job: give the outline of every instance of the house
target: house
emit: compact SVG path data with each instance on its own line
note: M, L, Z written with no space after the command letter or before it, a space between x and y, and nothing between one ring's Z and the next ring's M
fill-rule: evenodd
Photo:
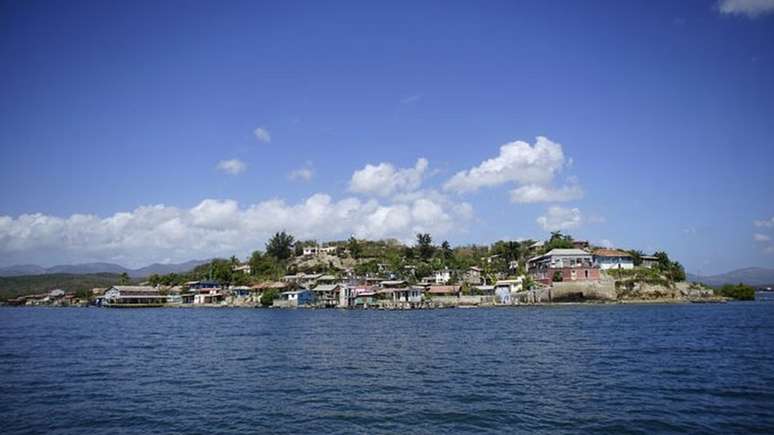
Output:
M377 305L377 288L373 287L356 287L351 289L351 295L352 301L350 306L357 308L365 308L372 307Z
M293 291L287 291L280 294L280 298L273 301L273 305L276 307L298 307L311 305L314 301L314 295L309 289L300 289Z
M185 287L191 290L216 289L221 288L221 284L217 281L213 280L206 280L202 281L190 281L185 284Z
M553 249L545 254L529 259L527 264L529 273L535 281L545 284L549 284L555 280L568 281L582 281L599 280L600 276L599 271L599 267L594 265L593 256L589 253L579 249L572 248L570 249Z
M256 303L259 303L264 293L272 291L281 292L289 290L289 284L282 282L266 281L254 285L250 287L251 292L248 301Z
M498 303L505 304L512 304L512 294L521 291L523 287L523 277L519 277L515 279L498 280L494 287L494 294Z
M657 266L659 264L658 257L654 256L648 256L644 255L640 257L642 261L641 266L647 268L653 268Z
M384 280L379 283L379 285L382 289L397 288L401 288L406 287L407 283L403 280Z
M475 266L471 266L464 272L463 277L463 281L468 284L473 285L480 285L482 282L482 272L483 272L481 268Z
M304 256L314 256L318 255L319 251L319 247L317 246L305 246L307 247L303 247L302 254Z
M248 264L245 264L241 265L237 265L233 267L233 271L236 272L241 272L247 275L251 275L251 266Z
M343 286L340 286L340 290L338 294L338 299L339 297L337 308L349 308L353 306L354 301L354 297L353 288L344 284Z
M322 275L316 280L316 284L320 285L324 284L328 285L337 283L339 280L336 276L328 274L324 275Z
M634 261L632 255L624 251L613 249L598 249L594 251L593 256L594 264L603 270L614 269L634 269Z
M413 287L389 287L381 289L377 293L377 298L383 307L398 308L415 308L420 306L422 302L422 296L424 288L420 286L415 286Z
M435 284L446 284L450 282L452 277L452 273L447 267L442 270L435 271L433 275L434 277L433 279Z
M159 307L164 306L167 302L167 297L161 293L158 288L147 286L113 286L106 290L103 296L102 302L102 306L107 307Z
M331 255L335 255L337 252L338 248L335 246L326 246L328 247L323 247L319 249L319 252L323 254Z
M461 290L461 286L449 285L431 285L424 291L431 296L459 297Z
M317 285L312 291L316 305L324 307L335 307L339 305L340 299L341 286L338 284L324 284L320 285Z
M284 276L282 280L287 283L297 285L303 287L312 287L317 284L317 280L324 275L320 274L312 274L298 273L295 275L288 275Z
M590 244L588 241L574 240L572 242L574 248L576 249L587 250L590 248Z
M495 261L497 261L500 257L499 253L494 255L491 255L486 257L482 257L481 260L481 261L486 263L487 264L491 264Z
M222 289L213 287L211 287L198 289L194 294L192 303L196 305L213 304L219 304L225 301L226 296Z
M545 245L545 241L537 241L529 246L528 248L528 252L532 255L536 255L537 253L542 251Z
M252 292L252 288L247 286L236 286L230 288L229 291L232 297L236 301L245 301L251 296Z

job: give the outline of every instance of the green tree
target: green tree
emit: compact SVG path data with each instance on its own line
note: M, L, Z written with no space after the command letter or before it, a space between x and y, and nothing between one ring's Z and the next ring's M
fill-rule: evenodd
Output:
M574 247L573 241L574 241L573 237L569 235L565 235L560 231L555 231L551 233L551 237L545 245L543 249L547 252L553 249L568 249Z
M451 247L448 241L444 240L441 245L441 253L443 260L447 263L451 262L454 258L454 252Z
M726 297L739 300L755 300L755 288L739 283L738 285L728 284L724 285L718 289L718 293L723 296Z
M428 233L419 233L416 235L417 241L417 248L419 256L422 260L426 261L432 257L434 252L434 247L432 244L432 236Z
M642 264L642 257L644 254L642 251L638 250L631 250L627 252L632 256L634 266L641 266Z
M264 291L260 298L260 302L262 306L270 306L273 304L273 300L278 298L279 293L277 289L270 289L265 291Z
M149 275L148 280L149 284L154 287L160 284L161 284L161 276L156 273Z
M361 245L357 239L352 235L347 242L347 248L349 251L352 258L356 259L360 258L362 253L362 249Z
M130 283L130 279L128 274L127 272L123 272L122 274L121 272L119 279L119 283L122 285L126 285Z
M266 254L271 256L279 260L288 260L293 254L292 247L295 239L284 231L275 234L266 244Z

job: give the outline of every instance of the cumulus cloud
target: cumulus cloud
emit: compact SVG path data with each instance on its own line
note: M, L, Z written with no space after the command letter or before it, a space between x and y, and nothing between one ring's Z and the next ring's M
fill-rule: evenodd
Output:
M757 233L753 235L753 239L758 242L767 242L771 240L771 237L765 234Z
M583 217L581 211L577 208L565 208L557 206L553 206L548 208L546 215L537 218L537 222L544 230L549 231L567 230L579 227L583 222Z
M288 174L288 178L292 181L299 181L308 182L313 178L314 174L314 170L308 166L304 166L306 167L299 168L292 171Z
M396 193L409 192L416 190L420 187L425 173L429 164L427 159L419 158L413 168L396 169L392 164L383 162L377 165L368 164L362 169L355 171L351 178L349 188L351 192L381 196L389 196Z
M558 188L551 185L555 177L564 168L572 165L572 159L564 155L561 144L553 142L545 137L537 137L534 146L522 141L515 141L501 146L498 156L484 161L471 169L458 172L443 185L445 190L460 193L473 192L485 187L492 187L508 184L516 184L518 187L510 191L511 202L518 203L561 202L583 198L583 190L572 177L569 184Z
M499 156L486 160L479 165L468 170L459 172L444 184L444 189L459 192L473 192L483 187L489 187L501 185L510 182L516 182L522 184L533 184L544 185L551 182L556 174L564 167L567 162L561 145L553 142L544 137L538 137L534 147L523 141L516 141L501 146Z
M718 3L718 8L721 13L725 14L742 15L750 18L754 18L766 14L774 12L774 0L720 0Z
M754 225L757 227L763 227L770 228L774 227L774 217L772 217L772 218L764 220L758 220L754 221Z
M562 202L580 199L584 196L583 188L576 184L567 185L560 188L553 188L549 186L543 186L535 184L529 184L510 191L511 201L515 203L528 203L551 202Z
M245 163L240 160L236 159L232 159L228 160L224 160L219 162L216 167L217 170L224 172L228 174L235 175L239 174L245 171L247 167Z
M266 128L262 127L258 127L253 132L256 138L259 142L266 143L270 143L271 141L271 136L269 132Z
M418 232L429 232L440 237L463 230L472 217L472 209L468 204L452 202L436 192L416 192L387 203L350 197L336 201L327 194L316 194L298 203L290 204L278 198L243 207L233 200L206 199L192 208L180 208L161 205L146 206L104 217L88 214L76 214L69 217L60 217L41 214L24 214L17 217L0 216L0 256L6 264L21 263L54 264L62 262L111 261L134 267L160 261L179 261L216 256L245 255L255 249L261 249L266 239L276 231L285 230L302 239L322 239L345 238L351 235L364 238L395 238L409 241Z

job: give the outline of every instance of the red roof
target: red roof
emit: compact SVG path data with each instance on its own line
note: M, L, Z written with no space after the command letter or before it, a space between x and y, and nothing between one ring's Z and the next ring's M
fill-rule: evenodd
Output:
M434 294L454 294L459 293L461 287L457 286L449 286L451 285L443 286L430 286L427 293Z
M624 251L619 250L615 249L596 249L593 254L600 257L632 257L632 255Z

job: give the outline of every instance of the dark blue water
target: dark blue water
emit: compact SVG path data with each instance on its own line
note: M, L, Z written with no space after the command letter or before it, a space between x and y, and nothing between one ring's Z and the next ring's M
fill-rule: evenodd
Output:
M583 306L387 312L377 311L219 309L152 309L138 310L11 308L0 309L0 433L221 433L286 432L294 433L591 432L623 433L684 432L774 432L774 300L770 301L715 305Z

